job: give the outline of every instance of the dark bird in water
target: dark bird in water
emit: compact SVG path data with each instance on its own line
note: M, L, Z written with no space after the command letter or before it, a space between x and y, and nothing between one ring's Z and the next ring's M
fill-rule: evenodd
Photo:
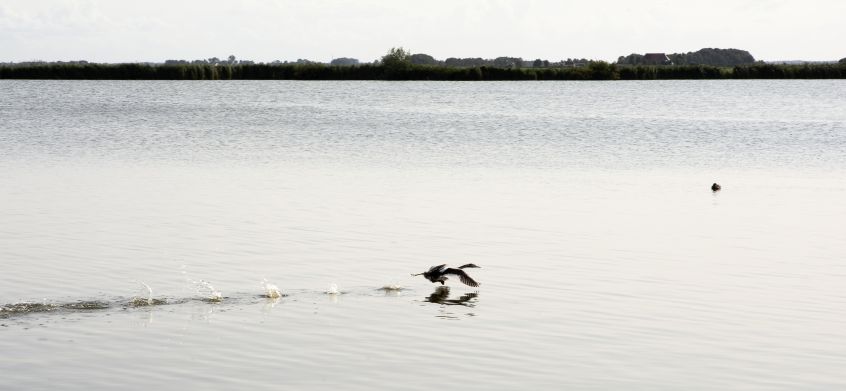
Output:
M712 192L713 191L717 191L721 190L721 185L717 184L718 183L713 183L711 187Z
M452 275L457 276L462 283L472 287L477 287L480 285L461 269L468 268L480 268L476 265L471 263L460 266L457 268L447 268L445 264L431 267L427 272L415 274L411 274L414 276L423 275L425 278L434 283L439 282L443 285L446 280L448 280L447 275Z

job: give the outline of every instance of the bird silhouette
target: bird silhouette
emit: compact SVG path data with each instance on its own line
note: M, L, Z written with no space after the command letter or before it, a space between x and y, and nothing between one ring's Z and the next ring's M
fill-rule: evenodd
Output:
M425 301L438 304L451 305L460 305L468 307L474 307L472 300L478 297L478 292L467 293L461 296L457 299L449 299L450 290L449 286L440 286L429 296L425 298Z
M422 275L431 282L435 283L439 282L443 285L448 280L447 275L453 275L458 277L460 281L466 285L473 287L478 287L479 283L474 280L462 269L467 268L481 268L474 264L471 263L460 266L457 268L447 268L445 264L434 266L424 273L412 274L414 276Z

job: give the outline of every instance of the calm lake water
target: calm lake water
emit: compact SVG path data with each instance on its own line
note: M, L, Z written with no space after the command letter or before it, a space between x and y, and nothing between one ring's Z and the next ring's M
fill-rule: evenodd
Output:
M6 390L61 389L252 389L348 390L403 389L829 390L846 386L846 81L457 82L121 81L0 81L0 388ZM470 261L482 267L468 271L482 286L473 289L450 279L447 291L411 274L445 262L457 266ZM265 298L267 284L276 284L285 297Z

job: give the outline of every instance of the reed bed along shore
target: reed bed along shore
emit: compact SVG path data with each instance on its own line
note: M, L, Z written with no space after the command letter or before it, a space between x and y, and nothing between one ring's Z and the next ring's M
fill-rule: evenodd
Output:
M227 65L195 64L161 65L128 63L122 64L73 63L65 64L0 65L0 79L159 80L428 80L461 81L534 80L661 80L684 79L837 79L846 78L846 64L814 64L796 65L758 64L729 67L698 65L629 66L598 62L594 62L582 67L508 68L482 66L478 67L455 67L424 65L414 65L402 67L368 64L352 66L338 66L319 64L251 64Z

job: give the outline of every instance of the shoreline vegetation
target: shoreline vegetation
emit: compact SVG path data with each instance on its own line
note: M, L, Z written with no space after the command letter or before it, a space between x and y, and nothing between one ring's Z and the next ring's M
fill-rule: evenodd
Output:
M60 62L0 63L0 79L132 80L410 80L465 81L576 80L670 80L695 79L846 79L846 60L835 63L778 64L758 62L747 52L734 49L707 49L685 54L654 54L621 56L617 63L571 59L554 63L544 60L524 61L520 58L505 57L489 60L477 58L437 60L425 54L412 54L402 48L392 48L384 57L372 63L358 63L357 59L345 58L337 59L328 64L302 60L291 63L255 63L251 61L236 61L233 55L227 61L214 58L189 62L182 60L169 60L162 64L144 63L130 63L114 64L80 62ZM649 59L656 56L664 63L650 64ZM716 65L690 63L691 61L708 62L711 58Z
M612 64L598 61L579 68L504 68L483 66L475 67L447 67L424 65L413 65L405 69L392 69L384 65L365 64L354 66L340 66L320 64L290 65L259 64L239 65L194 65L102 64L50 64L9 67L0 65L0 79L57 79L80 80L421 80L446 81L592 80L668 80L691 79L839 79L846 78L846 64L811 64L799 65L777 64L758 64L729 67L722 67L703 65L641 65L633 66Z

